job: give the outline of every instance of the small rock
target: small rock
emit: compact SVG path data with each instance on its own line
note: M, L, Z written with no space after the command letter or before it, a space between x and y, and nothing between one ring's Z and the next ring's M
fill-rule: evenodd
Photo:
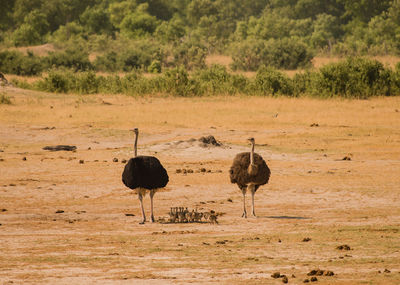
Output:
M206 169L205 168L201 168L200 171L202 172L206 172Z
M317 276L316 278L315 276L311 278L311 282L315 282L318 281Z
M306 275L311 276L316 275L317 271L318 270L312 270Z
M346 156L342 158L342 160L347 161L351 161L351 157L347 156Z
M391 271L387 269L386 270L385 268L384 273L391 273Z
M79 160L79 164L84 164L84 160Z
M0 212L6 212L8 210L4 208L0 210L2 211Z
M192 173L195 172L191 169L188 169L187 172L188 173Z
M287 276L283 276L282 281L282 282L286 284L287 282L288 284L288 280Z
M28 159L25 157L23 157L22 160L25 161Z
M302 240L303 242L307 242L311 241L311 238L307 237Z
M334 272L333 271L329 271L329 270L325 272L325 276L333 276L334 274Z
M125 216L135 216L135 215L130 213L126 213Z
M64 210L58 210L54 213L58 213L56 214L60 213L64 213Z
M317 123L313 123L309 126L312 127L319 127L319 124Z
M306 279L302 282L305 283L309 283L311 281L308 279Z
M341 245L336 248L336 249L341 250L351 250L350 246L349 246L345 244L346 245Z
M227 201L232 203L234 201L230 198L228 198Z
M176 169L176 173L182 173L182 169Z
M113 158L113 162L118 162L118 158Z
M272 274L271 277L276 279L281 277L280 272L276 272Z
M126 163L128 161L126 159L122 159L121 162L122 163Z

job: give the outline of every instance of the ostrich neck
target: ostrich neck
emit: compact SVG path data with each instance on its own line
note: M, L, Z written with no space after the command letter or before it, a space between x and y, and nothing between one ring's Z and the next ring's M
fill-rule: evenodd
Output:
M250 165L254 165L254 143L252 143L252 146L250 154Z
M138 137L138 133L136 133L135 137L134 152L135 157L137 157L137 145Z

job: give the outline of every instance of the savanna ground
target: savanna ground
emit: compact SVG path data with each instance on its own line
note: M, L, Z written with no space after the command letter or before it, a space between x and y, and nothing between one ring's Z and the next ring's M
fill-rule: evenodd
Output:
M57 95L1 86L0 92L12 99L13 105L0 105L0 283L29 284L141 283L158 284L210 283L221 284L282 284L282 278L275 279L270 276L276 271L287 276L290 284L302 284L312 269L332 270L335 276L318 276L317 284L400 284L400 98L377 98L369 100L322 100L307 98L231 97L178 98L168 97L136 98L120 95ZM166 190L155 195L155 217L166 216L171 206L183 206L204 211L213 210L225 214L218 218L219 224L200 223L184 224L138 223L141 218L138 197L122 184L121 175L124 165L121 161L133 155L133 127L139 127L139 154L156 155L168 170L170 181ZM242 196L237 187L229 183L228 170L235 154L249 149L245 139L251 136L256 139L256 151L264 157L273 172L269 184L260 188L256 195L256 217L242 218ZM191 139L212 134L224 146L203 148ZM78 146L76 152L51 152L43 150L43 146L65 144ZM176 169L192 169L193 173L176 173ZM145 197L145 210L149 215L149 198ZM337 250L340 245L349 245L350 250ZM201 167L211 172L198 172Z

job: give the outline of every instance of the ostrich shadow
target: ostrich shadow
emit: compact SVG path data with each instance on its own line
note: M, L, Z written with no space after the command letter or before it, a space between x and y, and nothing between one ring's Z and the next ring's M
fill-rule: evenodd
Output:
M294 216L288 216L284 215L282 216L257 216L257 218L270 219L288 219L303 220L307 220L312 218L308 217Z

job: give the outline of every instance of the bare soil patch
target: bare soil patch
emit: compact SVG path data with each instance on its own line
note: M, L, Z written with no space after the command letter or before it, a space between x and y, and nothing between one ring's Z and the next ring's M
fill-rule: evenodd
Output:
M400 218L400 115L400 98L377 98L363 101L244 97L170 98L135 98L124 96L97 95L89 96L59 95L2 87L0 91L13 98L13 105L0 105L0 283L29 284L141 283L162 284L208 283L215 284L281 284L287 280L288 284L302 284L305 280L317 284L400 284L400 250L399 246ZM129 129L140 128L138 154L156 155L168 170L170 181L165 190L155 195L155 217L168 216L171 207L186 207L200 211L221 213L217 223L147 223L139 226L141 215L138 198L120 182L124 164L133 154L133 137ZM242 194L229 180L228 170L236 153L248 150L247 137L255 137L256 151L265 158L272 172L270 182L258 190L255 199L257 218L242 219ZM76 145L76 151L46 151L43 146ZM222 144L202 146L198 138L212 136ZM144 199L146 214L150 211L149 198ZM352 160L342 160L346 156Z

